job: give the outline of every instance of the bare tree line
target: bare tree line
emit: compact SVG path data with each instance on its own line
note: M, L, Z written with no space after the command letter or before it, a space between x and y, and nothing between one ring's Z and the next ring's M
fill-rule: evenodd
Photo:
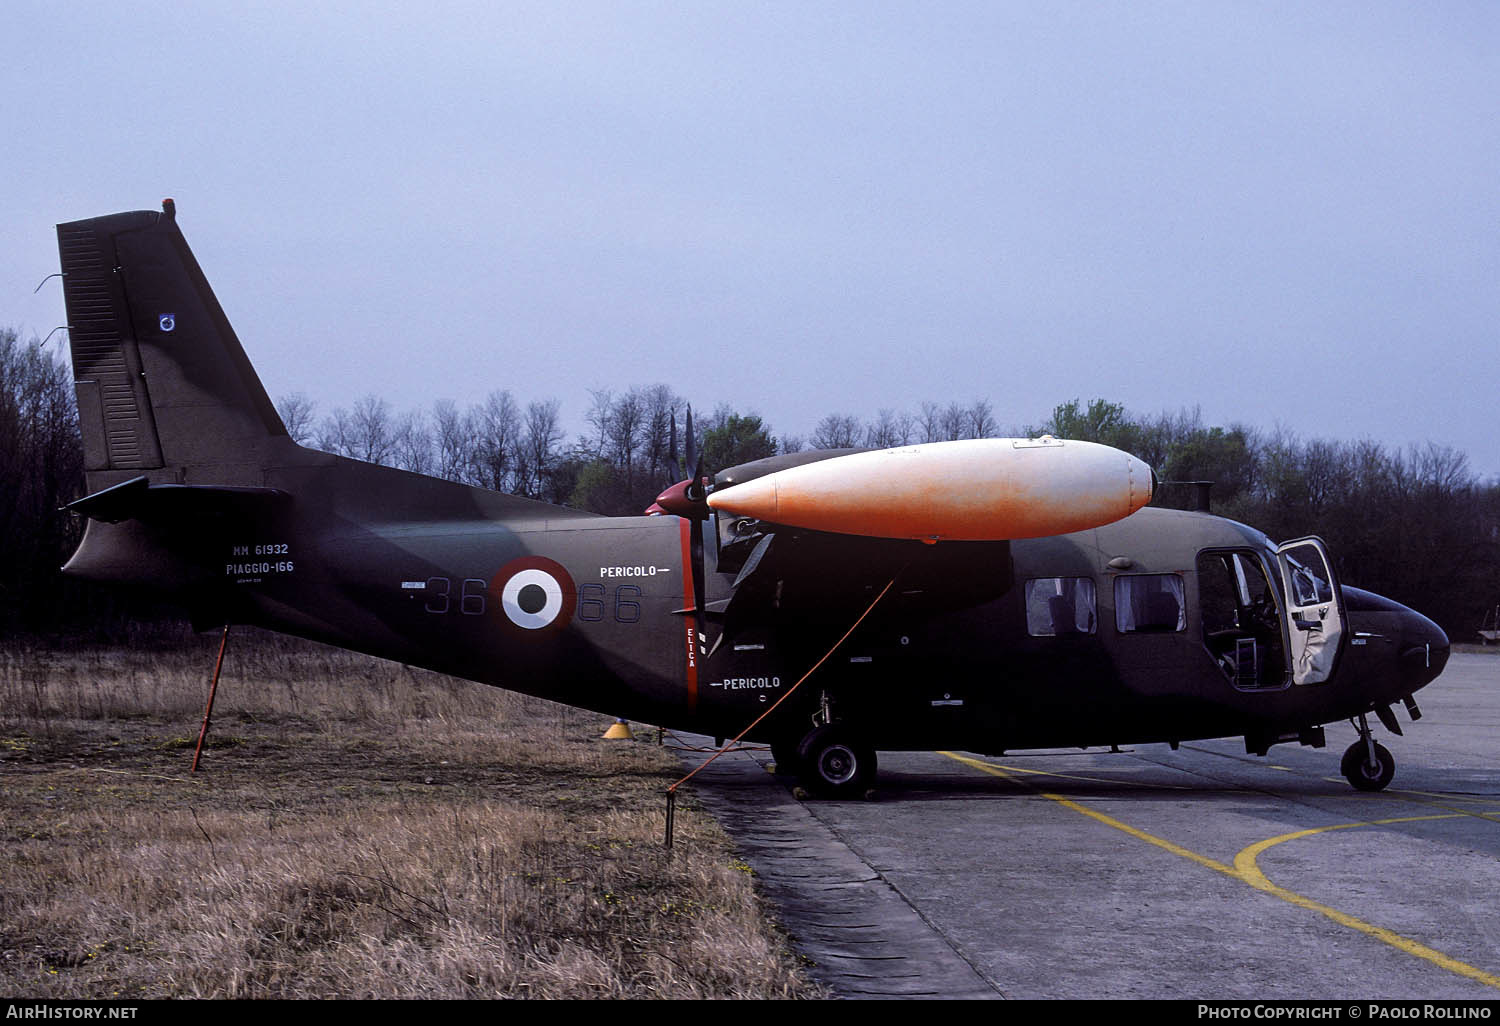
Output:
M993 437L1019 432L1002 432L994 417L991 403L984 399L977 399L966 405L954 401L945 405L931 401L922 402L915 412L881 408L872 420L864 421L851 414L834 413L821 418L807 442L808 447L824 449L857 447L884 448L931 442Z
M585 421L588 428L569 445L561 421L561 403L555 399L519 403L509 391L496 391L464 410L451 400L437 400L429 410L397 413L386 400L371 395L318 419L315 404L299 393L282 397L275 403L292 438L300 443L345 456L527 497L612 515L640 514L665 487L687 476L687 401L664 384L653 384L623 391L593 390ZM721 406L709 413L699 412L695 431L705 473L777 453L779 447L759 418Z
M560 403L556 400L530 402L523 410L508 391L493 391L484 402L462 411L452 400L437 400L429 411L394 412L389 402L373 395L362 398L350 409L340 407L319 421L314 403L301 393L282 397L276 404L291 437L300 444L361 460L527 497L557 501L558 496L549 492L550 474L557 463L564 435L560 422Z
M686 403L666 386L657 384L620 393L595 392L587 418L589 430L568 447L561 419L561 403L554 399L527 402L524 406L507 390L492 391L483 401L462 409L450 399L439 400L428 410L396 413L386 399L371 395L318 419L314 404L300 393L282 397L276 404L290 435L297 442L340 455L558 504L573 504L603 512L627 512L621 505L650 491L646 501L683 474L668 458L675 449L674 426Z
M0 626L44 624L61 615L67 598L77 598L75 590L65 588L56 569L71 551L81 532L74 519L58 513L58 507L83 495L83 463L72 376L64 360L44 350L37 340L22 341L14 329L0 329Z

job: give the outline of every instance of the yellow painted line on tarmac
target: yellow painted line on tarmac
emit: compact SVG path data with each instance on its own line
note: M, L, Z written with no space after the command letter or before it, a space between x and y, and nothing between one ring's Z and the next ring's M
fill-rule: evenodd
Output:
M1302 908L1317 912L1339 924L1366 934L1410 955L1424 959L1444 969L1500 990L1500 977L1454 959L1416 941L1348 915L1328 906L1323 905L1271 882L1258 867L1257 858L1266 850L1281 843L1330 831L1370 826L1456 818L1462 818L1466 813L1447 813L1423 816L1405 817L1334 825L1297 831L1258 842L1244 849L1235 856L1236 875L1250 886Z
M1389 788L1381 794L1409 795L1481 804L1486 803L1500 803L1500 796L1492 795L1485 796L1438 792L1430 792L1417 790ZM1339 777L1324 778L1336 782L1343 782L1345 778Z
M1041 776L1092 783L1115 784L1125 784L1162 790L1192 790L1191 786L1154 783L1144 783L1122 779L1117 777L1101 777L1073 774L1065 774L1052 771L1038 770L1006 765L1003 769L1016 774ZM961 761L970 761L951 753L941 753Z
M1380 796L1389 800L1422 806L1427 806L1446 810L1454 816L1485 820L1491 822L1500 822L1500 809L1482 810L1463 808L1461 803L1463 799L1436 793L1406 791L1404 792L1381 792Z
M1478 805L1500 806L1500 796L1484 796L1388 788L1380 792L1368 795L1367 798L1382 798L1394 800L1417 801L1424 799L1437 799L1443 802ZM1493 818L1500 813L1500 808L1495 808L1490 812L1467 813L1482 818ZM1330 783L1345 783L1345 777L1329 777L1321 778Z
M1236 854L1233 866L1202 855L1057 794L1038 792L1044 797L1089 818L1204 867L1213 870L1300 908L1318 913L1344 927L1358 931L1408 954L1496 989L1500 989L1500 977L1452 958L1417 941L1359 919L1273 883L1260 870L1257 861L1261 853L1279 844L1335 830L1465 817L1473 813L1455 812L1347 823L1296 831L1252 844ZM991 775L1012 779L1019 770L944 751L937 753ZM1026 771L1040 775L1049 775L1042 771Z

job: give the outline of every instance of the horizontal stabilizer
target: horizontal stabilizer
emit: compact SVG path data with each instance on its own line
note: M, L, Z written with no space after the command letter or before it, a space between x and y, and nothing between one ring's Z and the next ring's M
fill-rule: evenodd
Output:
M146 521L161 520L197 514L257 511L289 499L290 495L277 489L248 487L173 485L151 485L147 477L140 476L79 499L61 508L102 522L117 523L132 519Z

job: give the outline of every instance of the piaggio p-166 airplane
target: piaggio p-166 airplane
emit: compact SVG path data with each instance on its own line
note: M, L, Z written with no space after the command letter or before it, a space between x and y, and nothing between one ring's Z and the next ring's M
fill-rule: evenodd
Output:
M1433 622L1400 604L1337 582L1323 544L1313 537L1276 545L1254 529L1212 515L1146 507L1156 480L1141 461L1106 446L1054 438L965 440L876 451L796 453L702 475L690 454L688 480L662 494L663 515L608 518L314 451L293 443L180 232L171 204L59 225L58 232L89 494L68 507L89 520L65 572L88 580L146 585L182 604L197 625L252 624L639 721L729 738L775 705L748 737L768 744L817 794L861 794L874 779L877 750L963 749L982 752L1244 736L1248 752L1291 741L1322 747L1324 723L1352 718L1361 736L1344 755L1342 771L1361 790L1385 787L1395 763L1367 725L1371 712L1396 734L1395 702L1419 716L1412 695L1442 672L1449 640Z

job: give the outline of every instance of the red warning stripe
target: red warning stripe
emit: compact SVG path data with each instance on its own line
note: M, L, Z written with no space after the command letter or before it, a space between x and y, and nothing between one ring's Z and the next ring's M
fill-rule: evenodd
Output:
M692 522L684 518L680 521L683 591L683 608L694 612L684 615L686 641L685 656L685 674L689 711L695 711L698 696L697 627L699 621L694 591L691 555L691 539L690 532L693 528Z

